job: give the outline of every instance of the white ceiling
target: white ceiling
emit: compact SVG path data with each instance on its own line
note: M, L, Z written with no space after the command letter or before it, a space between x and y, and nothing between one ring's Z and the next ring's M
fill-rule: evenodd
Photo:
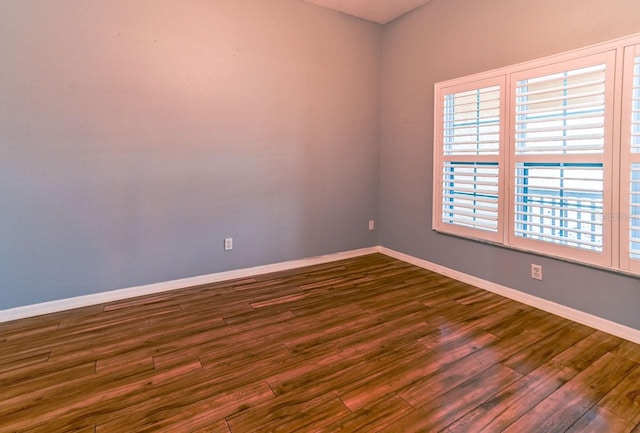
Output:
M319 6L335 10L342 12L371 21L384 24L428 2L430 0L302 0Z

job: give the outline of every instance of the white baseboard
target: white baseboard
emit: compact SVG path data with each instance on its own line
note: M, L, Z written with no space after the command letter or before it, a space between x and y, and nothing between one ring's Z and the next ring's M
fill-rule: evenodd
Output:
M4 310L0 310L0 323L78 308L121 300L140 296L164 292L198 285L214 283L221 281L249 277L257 275L331 262L365 255L380 252L380 247L367 248L296 260L242 269L228 271L182 279L128 288L36 304Z
M379 251L383 254L466 283L550 313L599 330L636 343L640 345L640 330L636 329L547 300L461 272L421 259L380 246Z
M636 343L640 344L640 330L633 328L510 288L421 259L383 247L371 247L361 249L249 268L234 270L129 288L30 305L0 311L0 323L94 305L117 301L125 299L227 280L249 277L262 274L293 269L376 253L380 253L432 271L514 300Z

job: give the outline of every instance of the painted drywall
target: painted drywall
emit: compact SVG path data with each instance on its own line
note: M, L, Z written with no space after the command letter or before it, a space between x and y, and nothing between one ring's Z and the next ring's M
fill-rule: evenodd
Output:
M433 84L437 82L538 58L640 32L640 3L636 0L482 0L433 0L425 6L385 26L383 30L382 122L381 133L380 239L383 246L453 269L635 328L640 329L640 279L435 233L431 230L433 139ZM544 280L539 282L529 278L531 263L542 264Z
M294 0L84 1L4 0L0 2L0 310L105 291L273 263L377 245L377 233L368 231L368 220L377 218L378 204L381 26ZM223 252L223 237L234 237L234 250Z

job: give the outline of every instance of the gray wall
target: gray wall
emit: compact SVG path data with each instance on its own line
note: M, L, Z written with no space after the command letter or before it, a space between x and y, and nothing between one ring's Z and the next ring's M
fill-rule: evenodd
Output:
M636 0L435 0L383 28L295 0L203 0L169 1L0 0L0 310L68 297L371 246L381 245L640 329L640 283L638 279L434 233L431 229L433 83L551 54L640 31L640 3ZM545 267L542 284L528 278L532 261ZM234 236L235 250L223 253L222 238ZM378 218L379 234L367 231L367 219Z
M377 217L378 205L381 27L295 0L195 0L173 1L141 0L0 0L0 310L57 299L378 245L377 232L368 232L367 221ZM225 254L222 249L224 236L234 237L234 250Z
M521 62L623 36L640 32L640 2L636 0L432 0L427 5L383 28L383 58L380 213L382 245L438 264L636 328L640 329L640 279L434 233L431 229L433 138L433 84L437 82ZM544 282L530 280L530 263L543 264Z

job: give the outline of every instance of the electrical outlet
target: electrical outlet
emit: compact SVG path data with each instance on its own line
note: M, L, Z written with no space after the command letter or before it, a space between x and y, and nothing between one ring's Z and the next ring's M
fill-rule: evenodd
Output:
M224 250L227 251L234 249L233 248L233 238L225 238L224 241Z
M534 279L538 280L542 280L542 265L531 264L531 278Z
M375 221L373 220L369 220L368 227L369 230L372 231L375 229Z

